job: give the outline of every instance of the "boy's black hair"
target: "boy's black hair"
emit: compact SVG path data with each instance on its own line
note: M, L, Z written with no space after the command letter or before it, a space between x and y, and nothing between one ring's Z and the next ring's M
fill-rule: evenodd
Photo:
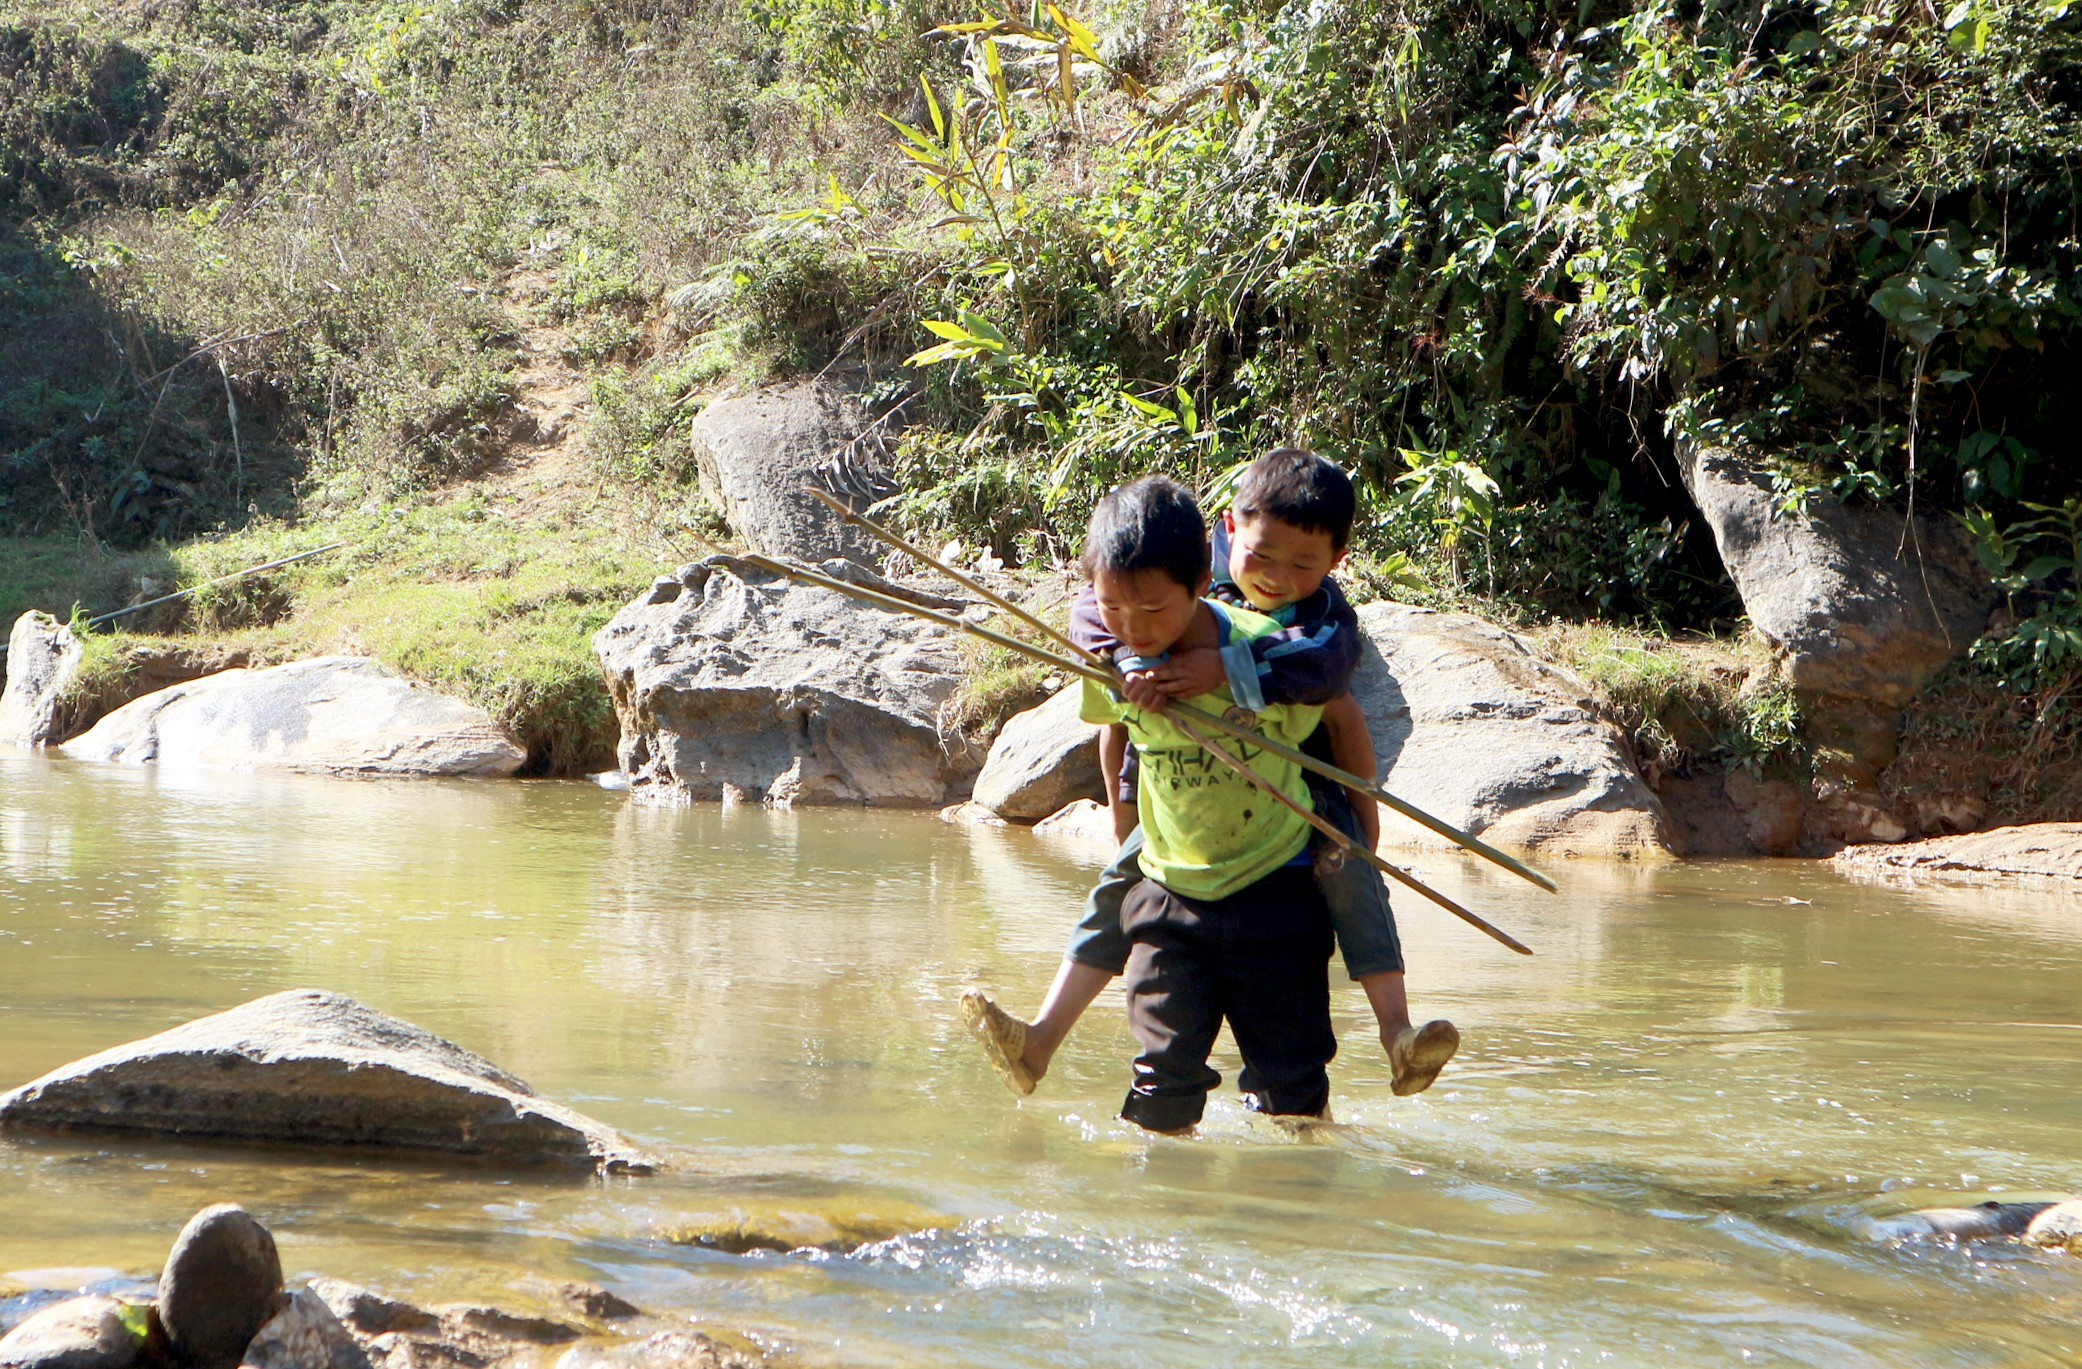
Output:
M1117 488L1100 500L1090 519L1081 565L1088 580L1101 570L1113 573L1158 569L1190 591L1197 591L1210 572L1206 523L1191 492L1168 478L1152 475Z
M1230 508L1236 517L1269 516L1302 529L1326 533L1339 552L1348 545L1356 510L1356 496L1349 478L1331 462L1309 451L1282 447L1253 462L1240 476Z

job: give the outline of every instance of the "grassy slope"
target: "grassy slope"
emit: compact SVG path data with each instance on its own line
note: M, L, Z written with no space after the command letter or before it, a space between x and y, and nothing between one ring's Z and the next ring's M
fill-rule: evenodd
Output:
M240 647L262 663L335 652L369 655L415 678L479 704L516 731L537 771L569 773L610 763L617 727L588 639L672 557L664 549L637 545L607 523L604 513L562 515L526 524L498 514L495 503L479 493L428 506L389 505L286 525L262 524L226 537L172 546L114 566L149 564L184 585L339 540L350 544L338 552L203 592L172 625L171 640L184 645ZM115 668L125 646L170 639L125 633L92 638L88 675ZM51 562L51 547L0 542L0 556ZM65 576L53 573L46 581L58 595L43 602L64 610Z

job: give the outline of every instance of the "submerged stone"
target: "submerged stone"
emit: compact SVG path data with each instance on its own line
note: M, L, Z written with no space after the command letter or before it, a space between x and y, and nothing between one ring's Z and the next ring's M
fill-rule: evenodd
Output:
M0 1098L0 1130L94 1131L205 1140L437 1154L501 1164L647 1173L656 1163L605 1124L533 1094L525 1083L466 1050L345 996L306 988L279 993L73 1063Z
M854 1201L741 1204L720 1211L680 1217L664 1235L675 1244L700 1246L735 1254L763 1251L781 1253L802 1249L818 1249L836 1253L849 1252L865 1245L954 1225L952 1219L900 1201L865 1204Z

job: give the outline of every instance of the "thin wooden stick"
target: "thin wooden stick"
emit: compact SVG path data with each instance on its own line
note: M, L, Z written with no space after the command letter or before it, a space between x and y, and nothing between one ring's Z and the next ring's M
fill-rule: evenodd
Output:
M1398 798L1377 783L1260 735L1250 739L1288 762L1298 764L1349 789L1360 792L1457 845L1550 892L1558 891L1554 880L1508 854ZM951 567L884 526L856 512L824 491L807 485L806 491L832 509L840 518L921 561L1003 611L1052 639L1080 659L1110 670L1113 663L1084 648L1034 614ZM1248 730L1176 699L1169 706L1241 741Z
M1122 682L1118 671L1103 670L951 615L903 599L756 554L729 554L757 568L879 607L964 632L1114 688ZM1187 736L1253 784L1280 801L1333 841L1349 857L1355 855L1520 954L1533 955L1530 949L1475 914L1386 861L1280 791L1276 785L1221 748L1184 718L1173 712L1171 719ZM1278 753L1261 734L1249 732L1240 739Z
M1250 767L1182 718L1174 716L1170 720L1190 739L1295 813L1342 848L1347 857L1357 855L1380 871L1417 892L1514 951L1528 957L1534 954L1530 948L1448 897L1432 889L1347 835L1316 813L1304 807Z

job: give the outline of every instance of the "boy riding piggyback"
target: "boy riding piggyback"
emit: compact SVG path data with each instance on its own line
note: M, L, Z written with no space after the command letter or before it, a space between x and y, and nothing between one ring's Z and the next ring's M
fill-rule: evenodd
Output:
M1094 583L1073 610L1071 633L1081 646L1110 656L1126 676L1121 700L1134 709L1155 711L1167 700L1223 695L1248 714L1319 709L1321 721L1303 748L1353 774L1372 777L1377 763L1363 715L1349 690L1362 646L1355 614L1330 574L1345 556L1357 503L1350 482L1333 464L1305 451L1282 448L1247 467L1214 534L1210 599L1271 619L1261 632L1228 634L1222 642L1181 639L1152 656L1108 626L1126 605L1104 612ZM1101 763L1122 849L1096 887L1035 1023L1019 1023L978 992L964 998L964 1013L1014 1092L1029 1093L1071 1028L1103 987L1126 967L1131 944L1122 922L1123 903L1146 875L1139 786L1146 782L1126 725L1114 721L1100 735ZM1351 977L1363 987L1376 1016L1398 1095L1426 1089L1457 1048L1459 1034L1443 1020L1412 1027L1405 998L1403 959L1385 888L1373 867L1304 837L1301 865L1321 894ZM1372 797L1309 778L1308 798L1314 810L1369 849L1378 843L1379 819Z

